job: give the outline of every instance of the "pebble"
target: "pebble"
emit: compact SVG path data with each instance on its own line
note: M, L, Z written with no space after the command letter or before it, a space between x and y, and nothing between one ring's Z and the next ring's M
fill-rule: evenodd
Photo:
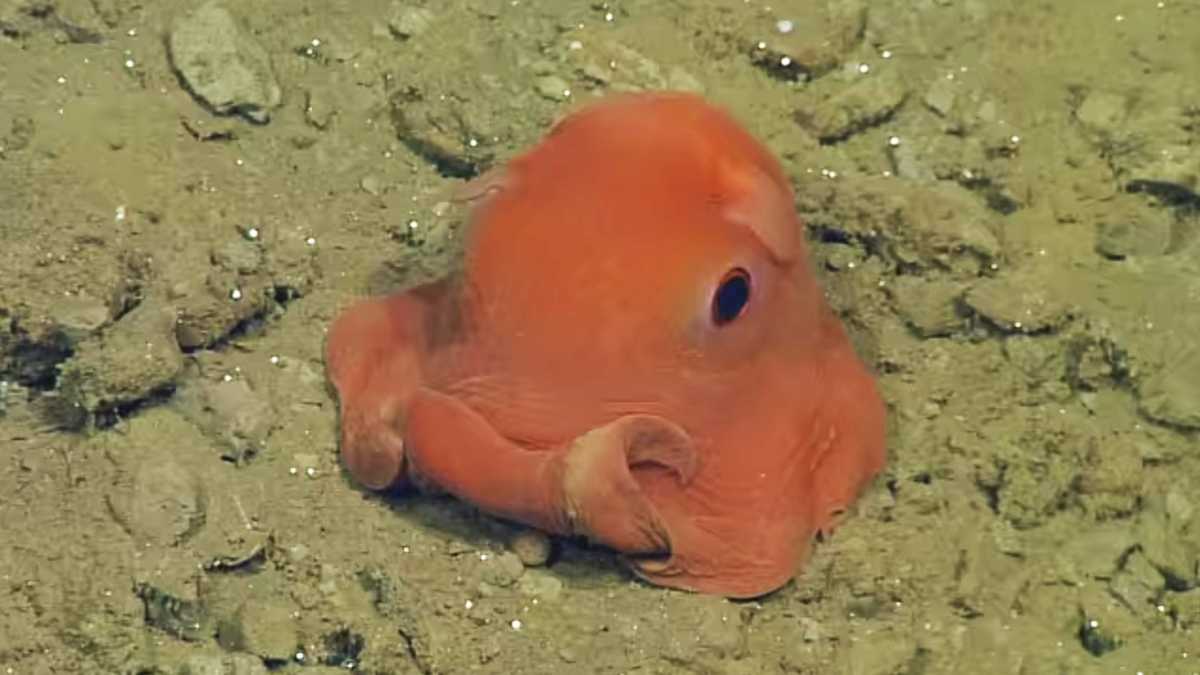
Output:
M205 4L175 21L168 39L168 47L172 64L192 94L217 114L238 114L254 122L265 123L270 120L270 111L279 106L282 100L282 91L271 69L269 57L264 48L239 26L231 14L216 1Z
M510 540L509 547L522 564L527 567L537 567L545 565L548 561L552 551L552 543L548 535L540 531L531 529L519 532Z

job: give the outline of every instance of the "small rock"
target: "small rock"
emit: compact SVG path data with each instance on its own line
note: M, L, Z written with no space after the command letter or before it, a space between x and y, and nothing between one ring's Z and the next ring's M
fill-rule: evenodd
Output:
M282 602L260 598L245 602L233 616L219 622L217 633L218 642L226 649L247 652L265 660L280 661L289 661L301 643L294 617L296 608Z
M215 382L204 380L188 381L178 389L174 402L178 410L209 436L222 440L226 446L222 456L229 460L239 464L253 457L264 447L272 429L273 415L270 403L254 391L244 379L233 378Z
M1190 519L1181 521L1172 516L1164 496L1154 494L1145 496L1145 504L1135 523L1134 533L1145 557L1167 580L1169 586L1176 590L1184 590L1196 587L1200 582L1200 524Z
M1102 91L1092 91L1084 99L1075 112L1076 118L1089 132L1104 138L1111 138L1117 135L1121 126L1128 117L1128 101L1124 96L1112 92Z
M1056 330L1064 325L1070 318L1070 308L1059 299L1034 269L1018 274L983 280L971 288L964 297L965 303L973 310L1003 331L1030 334Z
M535 89L540 95L549 100L556 101L565 101L569 96L569 86L562 78L552 75L548 75L537 78L534 83Z
M515 554L506 552L499 555L486 565L483 571L483 580L491 585L503 588L512 586L524 574L525 568L521 561Z
M953 110L958 84L945 78L936 78L930 86L925 95L924 102L928 107L942 117L948 117Z
M518 581L519 588L525 595L537 598L544 601L552 602L558 600L562 595L564 588L563 582L557 577L543 570L530 569L526 571Z
M246 32L240 28L228 11L214 0L177 19L168 38L168 47L172 63L190 91L198 100L218 114L238 114L257 123L269 122L270 111L278 106L282 99L282 91L273 73L267 52Z
M1069 539L1060 547L1055 555L1055 559L1059 577L1058 581L1063 581L1074 584L1084 584L1096 579L1111 578L1123 558L1138 545L1138 540L1128 526L1114 522L1114 524L1087 531Z
M260 246L255 242L238 239L228 241L224 245L211 249L209 254L211 263L223 269L243 275L253 274L259 271L263 262L263 252Z
M552 552L552 543L548 535L538 530L526 529L515 534L509 542L509 547L526 567L538 567L546 564Z
M825 142L840 140L879 123L893 114L905 101L909 92L895 76L882 76L866 78L848 86L824 101L800 108L797 112L797 121Z
M1171 246L1174 226L1172 214L1167 209L1148 206L1141 197L1128 195L1114 200L1099 217L1096 227L1096 250L1103 256L1114 259L1122 259L1132 256L1156 256L1165 254Z
M1180 593L1171 593L1167 594L1165 602L1169 606L1184 630L1194 630L1200 627L1200 589L1194 589Z
M400 40L406 40L424 33L434 21L435 15L432 10L422 7L413 7L404 2L398 1L392 3L391 16L388 22L388 27L393 35Z
M151 543L161 547L174 546L186 540L205 524L207 499L199 478L165 455L139 464L131 486L110 493L106 498L112 513L127 531L140 542Z
M806 642L815 642L820 641L823 631L820 623L809 617L800 617L801 635L802 640Z
M1109 583L1109 588L1113 595L1134 612L1144 617L1152 617L1158 599L1164 590L1164 578L1146 559L1140 552L1135 552L1128 557L1122 568Z
M1190 429L1200 429L1200 349L1195 349L1180 356L1136 384L1140 411L1149 418L1158 422Z
M360 181L360 186L363 191L372 195L379 195L382 190L382 183L378 176L372 175L366 175Z
M170 387L183 369L183 356L175 337L174 312L149 299L131 311L108 329L80 343L74 355L59 366L59 383L63 404L60 411L66 422L74 425L92 422L97 414L108 414L123 406L145 399Z
M1083 647L1094 656L1101 656L1119 648L1132 637L1139 635L1145 630L1140 622L1123 606L1113 602L1108 590L1096 585L1090 585L1080 590L1080 598L1078 619L1079 623L1078 636Z
M73 344L83 340L97 331L111 319L111 311L106 303L83 293L64 297L51 308L51 318Z
M932 280L911 276L901 276L892 281L888 286L889 292L895 300L897 312L920 337L930 337L950 335L963 328L964 320L958 310L958 301L964 291L961 283Z

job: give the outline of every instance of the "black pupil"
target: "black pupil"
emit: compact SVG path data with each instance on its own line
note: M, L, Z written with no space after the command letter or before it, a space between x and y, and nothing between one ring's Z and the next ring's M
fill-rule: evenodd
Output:
M736 269L729 273L717 289L712 301L712 315L714 324L718 326L724 325L736 319L742 312L750 298L750 279L748 273L740 269Z

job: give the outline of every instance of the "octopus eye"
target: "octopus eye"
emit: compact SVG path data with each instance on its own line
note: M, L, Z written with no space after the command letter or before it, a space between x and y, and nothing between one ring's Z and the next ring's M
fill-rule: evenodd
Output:
M730 323L742 315L749 301L751 293L751 281L749 273L741 268L736 268L729 271L721 281L712 298L711 311L713 324L719 327Z

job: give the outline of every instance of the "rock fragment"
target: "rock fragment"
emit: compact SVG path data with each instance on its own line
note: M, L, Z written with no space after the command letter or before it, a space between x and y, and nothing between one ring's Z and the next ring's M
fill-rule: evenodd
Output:
M168 47L172 63L190 92L203 104L219 115L237 114L257 123L269 122L271 111L281 103L282 91L274 76L268 54L234 19L232 15L216 1L205 4L176 20L168 39Z

